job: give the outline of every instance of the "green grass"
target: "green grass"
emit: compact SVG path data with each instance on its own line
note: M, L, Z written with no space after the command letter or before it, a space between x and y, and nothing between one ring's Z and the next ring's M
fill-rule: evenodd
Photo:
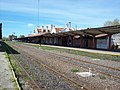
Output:
M14 44L24 44L24 42L11 42ZM12 41L8 41L6 42L10 42Z
M9 55L6 53L2 54L6 57L4 58L9 58Z
M36 45L30 45L29 43L29 46L34 46L32 47L40 48L42 46ZM26 45L28 45L27 43Z
M13 61L13 59L11 60L12 56L10 54L4 53L3 55L5 55L5 58L8 58L8 60L10 62L11 66L9 65L9 67L11 71L14 70L15 74L16 74L16 70L18 69L18 66L16 65L16 62ZM15 90L19 90L16 84L16 80L13 77L9 79L14 83ZM5 88L3 90L8 90ZM11 66L13 66L11 67ZM18 74L18 73L17 74Z
M2 90L9 90L7 88L3 88Z
M31 46L42 49L43 50L53 51L54 53L54 51L63 52L76 55L85 56L90 57L94 59L94 58L98 59L109 60L120 61L120 56L116 55L103 54L93 53L81 51L68 49L58 48L54 47L44 46L40 45L42 46L38 45L34 45L26 44L30 46ZM18 43L19 43L19 42L18 41ZM20 41L20 43L21 43L21 42ZM16 44L17 44L17 43L16 42Z
M16 51L11 47L7 44L5 42L4 47L3 47L6 52L6 53L3 54L5 55L6 58L8 58L9 61L12 67L13 71L15 72L15 75L22 90L22 85L23 85L23 83L21 83L21 81L19 80L21 77L22 81L24 81L24 84L26 81L29 81L31 79L25 74L25 72L22 70L22 68L19 66L18 61L16 61L16 59L13 57L13 54L18 54L18 52L16 53ZM7 47L11 50L11 52L9 52L9 50L7 49ZM18 88L15 89L18 90ZM13 52L13 53L10 53ZM14 53L15 52L15 53ZM13 81L14 82L14 81Z
M59 48L51 47L44 46L40 46L41 49L46 50L55 50L59 51L60 49Z
M24 72L22 70L14 59L12 55L8 54L8 56L7 56L12 67L9 66L12 71L12 68L15 73L16 78L17 76L18 82L19 82L19 77L18 76ZM15 85L16 90L19 90L16 85L15 83L14 87ZM12 82L16 82L13 78ZM19 84L20 84L21 83L19 83Z
M70 72L79 72L80 70L76 68L74 68L70 70L72 71Z
M16 84L16 80L12 78L10 78L13 83L14 83L14 87L15 89L13 90L19 90Z
M96 53L92 53L81 51L76 50L64 49L51 47L45 46L41 46L40 48L44 50L54 50L60 52L64 52L77 55L90 57L93 58L101 59L105 60L109 60L120 61L120 56L115 55L101 54Z
M106 79L106 77L102 75L100 75L99 78L102 79Z

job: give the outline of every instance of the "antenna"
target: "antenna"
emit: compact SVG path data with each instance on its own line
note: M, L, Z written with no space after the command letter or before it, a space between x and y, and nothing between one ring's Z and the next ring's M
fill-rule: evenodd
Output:
M38 1L38 27L39 25L39 0Z

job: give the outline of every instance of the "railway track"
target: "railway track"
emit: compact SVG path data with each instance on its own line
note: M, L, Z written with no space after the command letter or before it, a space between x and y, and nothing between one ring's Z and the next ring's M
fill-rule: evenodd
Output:
M114 68L115 67L105 66L105 65L98 64L93 62L85 61L84 60L76 59L76 58L72 58L64 55L60 55L61 54L53 53L53 52L45 52L44 50L43 53L45 53L45 57L46 55L50 57L54 57L58 59L60 59L60 58L65 58L68 59L68 60L63 60L61 59L63 62L65 62L65 63L71 63L71 64L88 69L91 68L92 71L96 71L97 73L100 73L104 75L105 75L111 78L120 79L120 77L118 76L107 73L100 70L98 70L94 68L91 68L91 67L85 67L85 66L82 66L80 64L72 63L72 62L70 62L70 59L71 61L83 62L84 63L95 65L100 67L102 67L120 72L120 69L119 68ZM56 56L58 56L56 57ZM68 60L69 60L69 61Z
M35 86L36 86L37 90L42 90L39 86L33 79L24 67L24 65L23 67L21 63L20 65L20 61L19 63L15 55L13 54L12 53L12 52L7 46L3 45L2 46L8 50L16 61L17 61L18 64L26 74L30 79ZM19 89L22 90L22 88Z
M39 61L41 60L37 59L35 61L44 67L45 67L49 70L56 73L57 74L67 80L75 84L76 84L76 85L81 87L81 89L85 90L89 90L89 89L83 86L77 82L67 77L67 76L60 72L56 70L55 70L51 67ZM34 57L34 55L29 55L32 57Z
M72 61L73 60L74 61L81 62L94 65L101 67L103 67L109 69L114 70L119 72L120 70L120 68L116 68L112 67L99 64L92 62L86 61L79 59L73 58L66 56L55 53L51 52L49 53L44 51L46 55L48 53L49 58L50 57L55 56L53 57L59 56L56 58L62 58L60 57L65 58ZM120 79L120 77L106 73L99 70L94 69L90 67L86 67L81 66L82 67L84 68L88 68L87 69L91 68L92 71L97 71L95 72L101 73L110 77L113 77L117 79ZM75 64L71 62L63 60L63 62L69 63L73 64L77 66L80 66L79 64Z
M51 71L55 73L59 76L60 76L66 80L80 87L81 90L90 90L86 87L85 87L79 83L75 81L70 78L69 78L64 74L60 72L45 64L39 61L41 60L37 59L34 59L34 61L35 61L39 64ZM39 84L38 86L36 82L35 84L35 82L32 78L27 72L22 65L20 65L29 77L29 79L30 77L33 82L38 88L38 90L41 90L39 86ZM29 55L29 59L30 57L33 58L37 58L33 56L35 55ZM19 49L21 49L23 52L24 50L22 50L22 48L19 47ZM17 46L16 48L18 48ZM14 55L14 57L15 57L15 56Z
M71 58L67 56L61 55L55 53L52 53L52 52L46 52L46 51L43 51L44 53L43 55L45 54L46 56L45 57L54 57L55 58L56 57L58 59L58 58L63 58L63 57L69 59L69 60L75 60L75 61L79 61L80 62L80 61L85 63L88 63L88 64L94 64L94 63L91 62L90 63L87 61L87 62L84 62L84 61L75 58ZM76 84L79 86L84 89L87 90L87 88L86 87L84 87L75 81L74 81L71 79L71 80L67 79L68 77L63 74L60 73L59 72L57 73L57 71L52 68L52 67L49 67L49 66L43 63L39 62L39 60L38 59L36 60L37 63L40 63L41 65L58 74L63 77L66 78L66 79ZM99 73L106 75L105 75L113 78L120 79L120 77L118 77L101 71L99 70L96 70L96 69L91 69ZM111 67L109 68L108 66L100 65L99 66L101 66L101 67L103 66L104 68L112 69L112 70L118 70L119 71L118 69L111 68ZM77 66L82 67L79 65L78 64L75 64L68 61L62 60L63 62L65 62L65 63L70 63ZM84 67L82 66L83 68L87 68L88 69L89 68L84 66ZM34 57L34 55L30 55L31 57ZM95 65L98 65L98 64L95 63ZM15 47L18 48L18 47ZM20 48L20 47L19 48ZM21 48L22 49L22 48ZM24 51L24 50L23 51ZM57 57L56 56L57 56ZM89 90L89 89L88 90Z
M45 55L46 53L49 57L53 57L53 56L57 58L64 58L62 57L69 59L69 60L73 60L74 62L74 60L80 62L82 62L95 65L99 66L110 69L118 71L120 71L120 69L106 66L94 63L86 61L80 60L75 58L71 58L67 56L62 55L54 53L51 52L47 54L45 51ZM101 73L101 74L111 77L109 78L113 78L120 79L120 77L110 74L106 73L96 69L90 67L82 66L79 64L73 63L67 60L68 61L64 60L61 59L62 61L66 63L70 63L76 66L81 67L88 69L91 68L92 71L96 71L97 73ZM58 57L56 57L57 54Z
M80 61L86 63L95 65L103 67L110 69L111 69L115 70L120 71L120 68L116 68L112 67L99 64L93 62L85 61L79 59L73 58L66 56L54 53L50 52L52 56L52 54L59 56L58 55L62 57L68 58L72 60ZM32 44L33 46L40 46L37 44ZM28 43L27 45L29 45ZM30 45L31 45L31 44L30 44Z

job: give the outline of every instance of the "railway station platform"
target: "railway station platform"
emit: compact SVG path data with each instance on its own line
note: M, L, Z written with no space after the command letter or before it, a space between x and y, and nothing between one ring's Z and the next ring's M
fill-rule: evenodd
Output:
M41 46L45 46L59 48L68 49L81 51L93 53L104 54L113 55L120 56L120 51L118 52L113 51L99 50L89 49L81 48L67 47L61 46L47 45L41 44ZM25 44L37 45L38 46L40 44L27 43Z
M10 67L10 64L7 58L5 58L5 53L2 48L0 43L0 90L16 90L17 86L16 85L15 79L12 71Z
M46 46L60 48L69 49L73 50L77 50L87 52L93 53L104 54L115 55L120 56L120 52L109 51L101 50L96 50L90 49L78 48L69 47L57 46L47 45L43 45L41 46Z

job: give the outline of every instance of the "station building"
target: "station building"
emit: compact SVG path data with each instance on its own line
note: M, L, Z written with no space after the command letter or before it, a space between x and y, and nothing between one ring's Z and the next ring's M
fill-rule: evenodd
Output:
M35 31L39 32L37 34L33 34L28 36L24 38L18 38L14 40L19 41L33 43L45 44L52 45L64 46L71 47L85 48L96 49L105 49L109 50L113 49L114 43L112 37L112 35L119 33L120 33L120 25L112 26L103 27L93 28L89 28L85 29L77 30L73 28L71 28L71 24L70 22L68 23L66 28L57 28L53 25L52 24L50 29L47 28L49 27L46 27L46 30L42 25L42 28L37 28Z
M13 40L17 38L17 36L16 36L12 34L13 35L9 35L9 40L11 41L15 41Z

